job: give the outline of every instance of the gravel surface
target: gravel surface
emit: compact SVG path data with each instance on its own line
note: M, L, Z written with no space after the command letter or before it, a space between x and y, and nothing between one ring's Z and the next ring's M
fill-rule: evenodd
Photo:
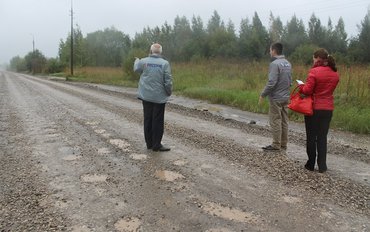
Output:
M142 106L132 93L121 88L116 92L91 85L50 81L25 75L0 72L0 166L0 231L215 231L370 231L370 216L369 151L365 148L359 148L331 139L329 146L330 167L328 173L309 172L302 168L304 163L304 131L291 130L288 152L263 152L259 147L270 141L270 133L267 127L243 122L218 116L210 112L171 103L167 105L164 142L173 149L167 153L155 153L147 150L143 144L142 125Z

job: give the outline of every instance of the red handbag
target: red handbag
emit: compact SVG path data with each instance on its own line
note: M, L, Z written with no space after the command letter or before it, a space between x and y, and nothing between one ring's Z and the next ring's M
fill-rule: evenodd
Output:
M313 115L313 101L312 96L308 96L302 97L300 93L297 91L299 86L297 86L292 92L290 98L290 103L288 104L288 108L296 112L309 116Z

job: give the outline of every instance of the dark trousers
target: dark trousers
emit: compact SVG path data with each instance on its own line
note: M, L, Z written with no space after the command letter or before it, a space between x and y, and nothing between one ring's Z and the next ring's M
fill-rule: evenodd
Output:
M317 162L319 169L324 171L327 170L326 160L327 152L327 136L331 119L332 117L333 111L327 110L314 110L314 114L311 116L305 116L305 124L307 141L306 144L306 149L308 157L307 166L312 169L314 169L316 158L317 155Z
M158 149L162 146L161 143L164 131L164 121L165 103L161 104L154 103L145 101L143 99L144 124L144 135L146 144L148 149Z

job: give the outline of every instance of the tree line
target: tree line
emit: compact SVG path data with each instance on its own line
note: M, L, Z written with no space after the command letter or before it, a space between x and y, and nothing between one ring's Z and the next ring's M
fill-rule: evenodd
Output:
M133 38L113 27L89 33L84 37L80 27L75 28L73 32L74 65L79 67L88 66L106 66L117 67L122 66L128 70L132 70L133 57L137 56L141 57L148 55L149 47L154 41L162 44L164 48L164 55L168 60L181 62L196 61L221 57L225 58L255 61L267 58L270 44L277 41L283 42L285 48L283 53L295 62L310 63L313 49L317 47L324 47L340 61L348 64L355 63L370 63L370 9L359 26L359 34L349 39L345 29L345 23L341 17L335 24L329 17L327 25L323 25L320 19L313 14L309 20L307 29L302 19L294 16L284 25L279 16L275 16L271 13L268 27L264 27L256 11L251 20L248 18L242 19L237 34L234 22L230 20L225 23L216 10L205 25L200 17L193 16L191 20L177 15L172 26L166 22L161 26L157 26L153 28L146 27ZM23 58L18 56L13 58L10 62L10 68L17 71L44 72L50 73L63 71L70 63L71 37L70 33L65 40L61 39L57 58L48 59L38 50L32 51Z

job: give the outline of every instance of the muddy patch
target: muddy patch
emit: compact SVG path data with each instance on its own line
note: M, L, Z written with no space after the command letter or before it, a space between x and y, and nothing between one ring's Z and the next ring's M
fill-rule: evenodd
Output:
M92 126L96 126L100 123L99 122L95 121L88 121L87 120L86 125Z
M110 152L109 148L99 148L98 150L98 154L101 155L105 155L110 154Z
M178 179L181 179L186 178L181 174L176 172L163 170L160 170L155 172L155 176L161 180L172 182Z
M74 161L80 159L80 156L74 155L68 155L62 158L62 159L66 161Z
M72 227L72 228L71 232L91 232L91 230L85 226L76 226Z
M127 141L120 139L113 139L109 140L110 143L115 146L121 149L122 150L127 152L131 150L129 150L130 145Z
M211 228L213 229L209 229L204 232L234 232L230 230L225 228Z
M302 202L302 199L297 197L289 196L283 196L283 198L282 198L284 202L292 204L296 204Z
M242 210L222 206L216 203L210 202L208 202L203 205L202 209L209 214L229 220L234 221L245 223L257 224L259 221L259 217L251 213L240 211Z
M142 161L147 159L148 157L147 155L143 154L131 154L130 157L131 159L136 160Z
M116 222L114 226L117 231L122 232L135 232L142 231L141 228L141 222L139 218L133 217L129 217L131 218L124 218Z
M103 175L91 174L87 174L89 175L85 175L81 177L81 180L84 182L90 183L101 182L106 182L107 178L107 175Z
M173 164L177 166L185 166L188 162L184 160L176 160L176 162L175 160Z
M102 134L106 133L106 130L102 129L95 129L94 132L98 134Z

